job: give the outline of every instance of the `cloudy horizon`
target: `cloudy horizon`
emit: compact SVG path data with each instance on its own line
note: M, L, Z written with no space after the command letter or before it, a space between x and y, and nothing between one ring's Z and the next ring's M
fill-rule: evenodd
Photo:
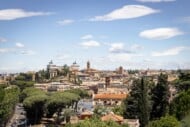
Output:
M70 65L75 61L80 65L80 69L85 69L87 61L90 61L92 68L107 70L113 70L121 66L127 69L190 69L190 60L188 56L190 52L190 40L189 36L190 32L190 20L189 7L190 1L186 0L132 0L128 1L122 0L102 0L101 2L84 0L75 1L59 0L52 1L48 0L35 0L31 1L17 0L13 2L10 0L1 1L0 8L0 55L1 59L0 66L0 73L28 71L37 71L41 69L45 69L47 64L51 59L57 65Z

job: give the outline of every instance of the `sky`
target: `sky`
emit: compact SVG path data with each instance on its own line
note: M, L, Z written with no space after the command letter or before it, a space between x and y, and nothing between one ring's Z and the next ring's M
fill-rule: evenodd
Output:
M54 64L59 65L70 65L75 61L80 65L80 69L86 68L86 62L90 60L91 68L107 70L113 70L121 66L126 69L190 69L190 61L189 57L190 51L190 7L189 9L190 1L188 0L13 0L0 0L0 56L1 60L0 65L0 73L4 73L30 71L37 71L41 69L45 69L49 61L53 60Z

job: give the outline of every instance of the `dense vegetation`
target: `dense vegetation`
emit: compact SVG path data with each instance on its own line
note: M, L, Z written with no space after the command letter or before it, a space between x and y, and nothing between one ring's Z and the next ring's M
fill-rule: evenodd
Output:
M125 114L124 114L126 118L134 119L139 118L140 122L142 127L144 127L148 124L149 116L149 109L148 92L148 86L147 79L146 81L143 77L142 79L138 79L134 80L131 90L130 96L124 101L125 107L126 107L125 112Z
M101 119L96 118L92 118L90 119L86 119L83 121L76 124L67 124L66 127L128 127L128 125L126 124L121 125L113 121L106 121L106 122L99 120Z
M152 102L152 108L151 112L150 117L151 120L158 119L163 116L164 116L168 113L169 109L169 90L167 78L168 78L167 75L161 74L160 75L158 78L158 82L154 88L153 87L151 100Z
M15 80L11 81L10 83L13 85L15 85L19 87L22 92L25 88L29 87L33 87L35 82L34 82L32 78L33 78L32 75L33 74L30 74L20 73L19 76L16 77Z
M39 123L39 122L44 115L45 115L50 118L54 117L55 114L56 116L56 123L60 123L61 121L65 119L68 123L70 120L70 115L77 110L77 104L81 97L82 98L83 98L88 95L86 91L79 89L75 89L62 92L57 91L59 92L48 93L38 89L34 88L26 88L22 93L21 95L23 99L23 103L25 108L27 112L27 116L30 123L33 124Z
M179 127L180 125L180 124L176 118L172 116L164 116L166 117L161 117L160 120L156 120L149 122L148 126L146 127Z
M4 87L0 86L0 126L5 126L6 123L11 116L14 110L14 108L16 104L17 102L18 104L19 99L19 95L20 91L18 87L16 86Z

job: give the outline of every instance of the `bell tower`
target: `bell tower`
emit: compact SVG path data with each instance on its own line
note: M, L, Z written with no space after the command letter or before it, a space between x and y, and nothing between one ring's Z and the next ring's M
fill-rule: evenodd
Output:
M87 61L87 70L91 69L90 68L90 63L91 62Z

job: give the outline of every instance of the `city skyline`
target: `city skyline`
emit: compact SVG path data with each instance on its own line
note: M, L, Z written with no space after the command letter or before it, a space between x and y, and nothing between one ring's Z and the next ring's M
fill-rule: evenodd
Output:
M0 55L1 59L0 68L1 73L5 72L36 71L45 68L49 61L53 60L56 65L70 65L75 61L80 65L82 69L86 67L86 62L90 60L92 68L107 70L108 69L114 69L122 66L126 69L176 69L180 68L185 69L190 69L190 59L188 59L188 55L190 52L190 40L189 36L190 32L190 15L188 14L190 1L186 0L102 0L100 3L95 0L53 0L40 0L42 1L35 0L31 1L17 0L13 2L9 0L4 1L0 0Z

